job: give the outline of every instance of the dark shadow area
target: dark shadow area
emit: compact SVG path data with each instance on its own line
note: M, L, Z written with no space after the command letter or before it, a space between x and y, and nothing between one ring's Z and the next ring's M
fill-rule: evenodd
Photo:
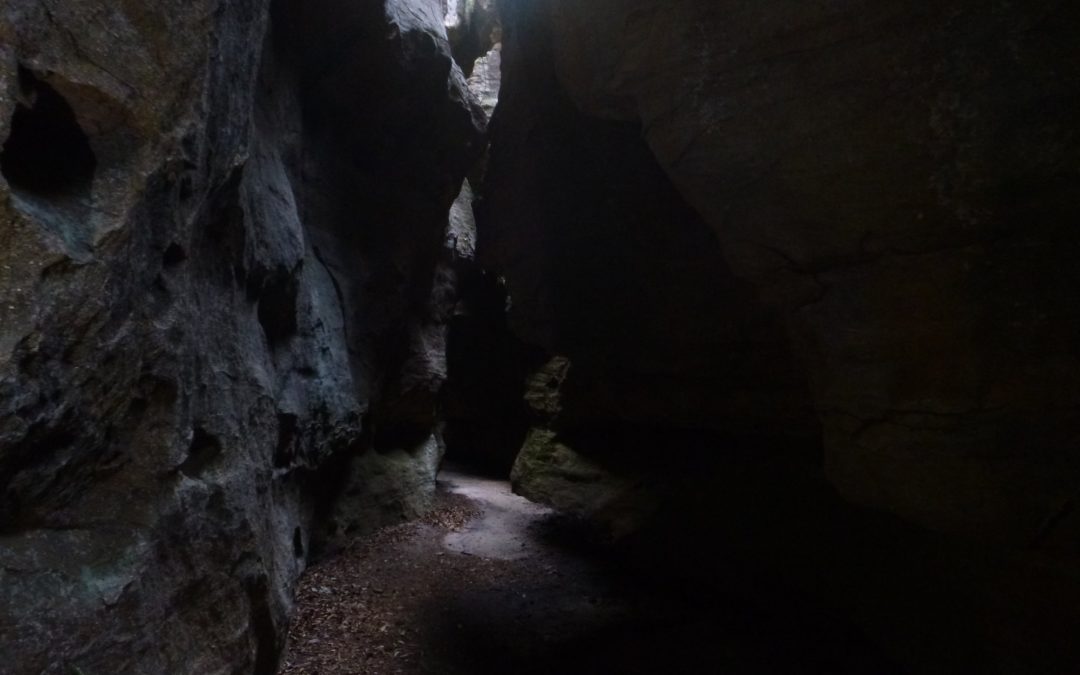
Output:
M53 88L42 82L26 69L19 69L22 97L11 120L10 134L0 153L0 168L5 178L15 191L46 198L88 194L96 166L96 160L88 139L78 123L73 109Z
M10 186L16 208L33 219L60 240L71 255L81 257L87 254L92 245L93 234L92 187L98 163L88 135L80 125L71 103L55 89L26 68L19 68L19 92L7 139L0 151L0 171Z
M661 566L646 571L627 563L624 553L593 537L587 523L556 515L537 524L535 534L554 550L558 573L550 573L552 560L531 561L533 574L516 576L513 584L493 582L430 599L421 618L421 638L438 666L422 671L473 675L565 673L587 675L607 674L794 673L897 673L902 672L851 626L778 585L775 592L786 595L785 612L773 614L740 597L715 592L706 586L684 584ZM725 574L724 551L714 551L712 574Z
M448 459L479 474L506 479L531 423L524 397L526 380L530 372L543 361L542 354L516 337L508 325L506 310L508 302L507 289L497 276L478 269L467 261L461 262L459 310L449 323L447 347L448 381L442 393L442 408L446 424L444 432Z

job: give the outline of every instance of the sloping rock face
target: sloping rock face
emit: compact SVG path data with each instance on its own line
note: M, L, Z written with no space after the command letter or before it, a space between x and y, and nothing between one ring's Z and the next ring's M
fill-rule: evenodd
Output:
M819 432L805 375L796 367L787 335L777 313L758 298L750 284L734 275L714 234L663 171L634 124L583 114L558 81L551 23L546 19L544 3L510 4L504 8L503 85L493 125L491 155L478 209L480 264L506 277L511 301L510 324L520 339L572 364L559 388L562 401L557 415L538 416L532 440L561 438L560 456L577 449L614 472L627 468L628 460L654 476L676 465L672 457L696 456L702 445L773 448L819 463ZM514 484L523 494L564 506L583 503L577 495L585 484L604 484L604 471L562 471L568 490L554 490L550 475L542 489L532 481L537 472L517 470Z
M658 530L660 558L706 582L790 604L778 586L851 621L908 668L992 672L1055 670L1080 658L1066 634L1080 626L1075 496L1080 480L1080 407L1078 244L1067 226L1079 216L1080 142L1069 122L1080 112L1075 82L1080 54L1069 31L1080 11L1063 2L986 5L962 0L921 7L898 1L829 3L624 0L501 2L503 90L492 128L491 159L478 210L480 260L508 280L515 333L571 363L564 381L548 383L560 400L555 412L537 415L514 475L523 493L575 507L631 477L668 472L671 484ZM702 540L729 546L724 562L701 554ZM670 436L664 430L705 431L708 435Z
M732 271L781 310L799 358L812 379L814 405L825 428L826 459L831 480L851 499L895 512L933 528L1018 542L1050 537L1075 548L1077 523L1056 518L1080 485L1080 465L1072 445L1080 426L1080 361L1075 347L1078 335L1076 243L1065 225L1077 217L1076 184L1080 146L1068 123L1080 109L1071 76L1080 71L1080 57L1068 29L1080 12L1064 3L1040 2L987 10L981 3L956 1L916 10L900 2L842 2L823 7L779 3L750 7L726 2L619 0L585 4L556 0L544 4L559 81L580 110L607 119L632 120L674 184L717 233ZM1061 521L1055 533L1040 531L1049 520Z
M0 8L0 569L0 631L5 673L274 673L296 579L313 544L334 533L422 510L439 451L434 397L444 376L445 325L454 302L443 264L447 212L467 167L475 160L484 120L450 57L438 0L166 2L15 2Z

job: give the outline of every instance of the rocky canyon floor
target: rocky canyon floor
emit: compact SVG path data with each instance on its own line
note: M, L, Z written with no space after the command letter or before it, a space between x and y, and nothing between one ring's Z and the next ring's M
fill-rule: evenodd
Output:
M512 494L508 482L443 470L438 483L438 507L424 520L384 529L313 565L302 579L296 612L280 673L291 675L362 674L366 675L421 674L459 675L567 673L610 674L869 672L887 672L882 663L850 663L852 645L822 641L810 625L814 617L770 617L737 600L718 598L693 588L675 588L663 575L628 569L578 523ZM839 663L834 655L847 654Z

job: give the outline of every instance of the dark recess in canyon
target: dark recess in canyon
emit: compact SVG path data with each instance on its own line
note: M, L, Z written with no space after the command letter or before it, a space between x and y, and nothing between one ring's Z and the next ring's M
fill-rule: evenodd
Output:
M707 653L718 629L771 654L749 672L1051 673L1076 670L1080 657L1080 237L1080 131L1080 6L1059 0L1017 2L581 0L7 0L0 15L0 673L277 673L304 570L355 552L374 532L431 514L443 459L510 483L517 494L556 510L546 544L581 551L632 597L686 618L694 653ZM531 642L515 657L531 667L596 673L627 638L615 628L559 652ZM496 635L467 635L497 673ZM570 602L538 578L506 577ZM657 641L672 636L639 617Z
M96 162L93 152L69 105L55 90L39 82L30 72L20 72L20 94L28 100L25 104L18 104L11 119L11 128L0 157L0 169L12 189L47 197L60 196L73 193L88 193Z

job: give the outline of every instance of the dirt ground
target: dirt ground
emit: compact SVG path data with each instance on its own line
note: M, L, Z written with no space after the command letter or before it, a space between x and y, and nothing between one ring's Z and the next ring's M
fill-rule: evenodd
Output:
M760 673L841 672L812 656L816 648L793 630L738 604L725 605L712 598L670 588L647 575L627 573L573 522L511 494L507 483L446 472L440 476L438 506L427 519L382 530L337 555L311 567L302 580L281 673L288 675L436 675Z

